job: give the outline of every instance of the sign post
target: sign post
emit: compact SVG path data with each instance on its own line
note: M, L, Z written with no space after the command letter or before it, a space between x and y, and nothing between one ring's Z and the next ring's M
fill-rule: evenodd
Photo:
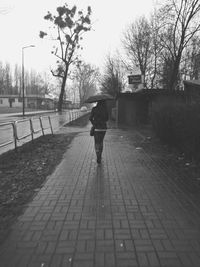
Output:
M129 75L128 78L128 83L131 84L141 84L142 82L142 76L140 75Z
M142 89L144 85L144 76L140 74L136 75L128 75L128 83L130 87L132 90L133 91L137 91L138 89Z

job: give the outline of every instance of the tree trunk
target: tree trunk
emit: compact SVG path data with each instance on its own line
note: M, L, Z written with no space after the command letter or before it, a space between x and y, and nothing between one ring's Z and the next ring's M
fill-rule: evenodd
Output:
M173 65L173 69L170 81L170 86L169 90L175 91L173 90L175 90L178 83L178 80L179 68L181 56L178 56Z
M65 91L65 87L68 74L68 66L66 66L66 68L64 76L62 79L61 91L60 92L58 106L58 112L62 112L63 100L64 95Z
M63 77L62 82L61 89L59 97L58 106L58 112L62 112L63 100L65 89L66 82L67 76L67 74Z

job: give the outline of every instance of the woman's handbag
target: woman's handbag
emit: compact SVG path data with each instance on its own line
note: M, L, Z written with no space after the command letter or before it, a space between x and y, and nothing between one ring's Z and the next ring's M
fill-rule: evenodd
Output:
M95 127L93 126L92 125L90 132L90 136L94 136Z

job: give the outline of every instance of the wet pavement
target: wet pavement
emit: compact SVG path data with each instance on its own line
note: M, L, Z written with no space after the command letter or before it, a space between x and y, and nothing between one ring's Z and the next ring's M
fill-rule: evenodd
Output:
M13 226L10 234L0 248L0 267L65 267L69 266L76 267L137 267L176 267L180 266L195 267L200 266L200 214L198 209L187 194L169 179L169 174L152 159L151 155L135 144L134 139L143 138L136 133L129 134L119 129L109 129L105 138L102 165L97 165L95 157L93 139L89 135L89 126L82 129L76 128L78 134L73 140L62 161L31 202L27 206L24 212ZM60 131L66 134L75 130L68 127Z

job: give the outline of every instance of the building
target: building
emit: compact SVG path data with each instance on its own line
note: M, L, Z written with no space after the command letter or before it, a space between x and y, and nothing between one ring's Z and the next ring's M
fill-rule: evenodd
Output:
M24 98L25 108L38 109L55 109L55 106L56 104L54 99L47 96L30 95L26 95ZM12 108L17 107L22 107L23 105L23 99L21 96L17 95L0 95L0 107L8 107Z
M18 95L0 95L0 107L22 107L22 98Z

